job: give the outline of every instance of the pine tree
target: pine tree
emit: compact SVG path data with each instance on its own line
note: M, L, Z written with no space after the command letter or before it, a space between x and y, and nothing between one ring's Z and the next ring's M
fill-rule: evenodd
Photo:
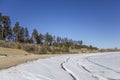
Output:
M0 15L0 39L4 39L3 40L9 35L9 32L11 24L10 17L8 16L3 16L1 12Z
M39 39L38 32L36 29L34 29L32 35L32 36L34 43L38 43L37 44L39 43Z
M27 42L28 42L29 38L29 32L27 28L28 27L25 27L24 32L24 41Z
M2 39L2 13L0 13L0 39Z
M20 29L19 36L20 40L18 41L23 42L24 42L24 28L22 26Z
M45 36L45 44L50 45L51 47L53 40L53 39L52 35L51 35L47 32Z
M45 36L40 33L39 36L40 44L43 44L44 37Z
M16 41L18 41L16 42L20 41L20 29L19 22L16 22L14 28L13 26L13 30L14 34L13 33L15 40Z

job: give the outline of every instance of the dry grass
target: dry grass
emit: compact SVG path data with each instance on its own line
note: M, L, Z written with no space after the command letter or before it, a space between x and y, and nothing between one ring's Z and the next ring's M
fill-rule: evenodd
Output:
M8 56L18 55L22 55L31 54L27 52L22 50L17 49L5 48L0 47L0 55L4 55L4 54Z
M0 55L3 54L1 55L7 54L7 56L2 58L0 58L0 71L2 69L6 69L10 67L18 65L26 62L29 61L40 59L51 57L58 55L59 55L61 54L56 54L52 55L54 54L39 55L31 54L25 51L17 49L4 48L0 47Z
M24 63L28 61L37 60L38 59L47 58L55 55L28 55L26 56L13 56L2 58L0 58L0 71L2 69L6 69L10 67L18 65Z

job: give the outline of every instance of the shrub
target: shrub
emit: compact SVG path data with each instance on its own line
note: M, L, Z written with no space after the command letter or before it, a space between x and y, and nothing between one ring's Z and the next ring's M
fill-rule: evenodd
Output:
M39 52L41 54L47 54L48 48L48 46L46 45L42 45Z
M36 48L34 44L24 44L23 46L23 50L30 52L33 52L37 49L34 48Z

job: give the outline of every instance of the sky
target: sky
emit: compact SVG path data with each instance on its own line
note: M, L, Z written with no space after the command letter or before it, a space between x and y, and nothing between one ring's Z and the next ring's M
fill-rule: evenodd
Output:
M37 29L39 33L46 34L44 33L48 32L53 35L57 36L66 37L75 40L83 40L83 43L87 45L91 45L95 46L99 48L120 48L120 4L120 0L0 0L0 12L4 15L10 16L11 22L12 24L10 25L14 26L14 25L17 21L19 22L21 26L26 27L29 29L30 35L35 27Z

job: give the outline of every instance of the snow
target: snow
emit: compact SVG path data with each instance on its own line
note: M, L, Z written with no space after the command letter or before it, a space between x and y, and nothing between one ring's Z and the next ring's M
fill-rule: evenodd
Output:
M3 70L0 71L0 80L120 80L120 53L118 52L114 53L103 53L85 54L76 54L61 56L53 57L45 59L40 59L36 61L28 62L24 64L23 64Z
M0 58L5 58L7 56L0 56Z

